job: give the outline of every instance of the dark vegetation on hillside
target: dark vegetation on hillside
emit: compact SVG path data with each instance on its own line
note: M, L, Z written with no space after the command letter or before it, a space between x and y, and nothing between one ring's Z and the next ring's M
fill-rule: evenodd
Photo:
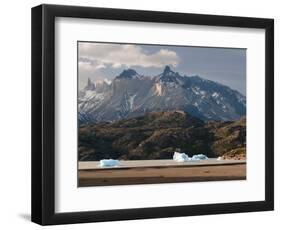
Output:
M213 121L205 122L186 113L181 111L173 111L169 112L154 112L138 117L125 119L113 122L102 122L94 124L81 125L79 129L79 160L83 161L98 160L108 158L129 160L171 159L175 150L179 150L186 153L190 156L201 153L211 157L223 156L225 158L232 158L243 159L246 155L246 119L244 117L237 121Z

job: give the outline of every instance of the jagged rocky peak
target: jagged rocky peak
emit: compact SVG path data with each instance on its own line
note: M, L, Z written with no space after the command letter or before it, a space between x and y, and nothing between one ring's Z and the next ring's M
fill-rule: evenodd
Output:
M163 82L175 82L177 77L181 77L180 76L178 73L171 70L170 66L166 65L163 72L158 76L158 81Z
M88 78L87 85L85 86L85 90L95 90L96 86L95 83L92 82L90 78Z
M171 66L166 65L164 69L163 74L166 74L173 73L173 72L170 67Z
M105 92L110 89L110 84L108 80L97 80L95 83L96 88L95 89L97 93L100 93Z
M117 79L137 79L141 77L134 69L126 69L122 71L116 78Z

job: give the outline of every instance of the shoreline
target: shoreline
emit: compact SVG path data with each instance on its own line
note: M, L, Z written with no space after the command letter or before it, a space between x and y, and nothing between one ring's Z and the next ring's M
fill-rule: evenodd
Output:
M81 165L79 161L78 180L78 187L99 186L122 185L145 184L172 183L185 182L223 181L230 180L246 180L246 161L239 161L215 162L209 159L209 162L186 162L180 163L176 162L172 164L160 165L151 164L149 165L128 166L124 165L117 167L109 167L105 168L97 167L98 162L91 162L92 165L83 164ZM169 164L173 162L165 162Z
M119 161L119 165L117 166L109 167L111 166L101 167L100 165L100 161L79 161L78 164L78 170L90 170L94 169L97 170L120 169L141 168L149 168L154 167L152 168L173 167L187 167L206 166L227 165L246 164L246 160L235 160L231 159L221 160L217 160L217 158L210 158L206 160L197 160L181 162L177 162L173 160L169 159L159 160L121 160Z

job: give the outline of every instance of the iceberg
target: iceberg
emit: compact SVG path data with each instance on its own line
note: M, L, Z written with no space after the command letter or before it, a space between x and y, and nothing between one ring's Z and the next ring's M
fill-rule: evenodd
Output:
M195 161L207 160L209 158L205 155L203 154L194 155L191 157L190 157L186 154L184 153L174 152L173 159L174 161L178 162Z
M109 159L102 159L104 160L100 160L100 167L114 167L119 165L120 164L119 160Z
M191 159L192 160L206 160L209 158L205 155L203 154L199 154L197 155L193 155Z
M179 162L185 162L189 160L189 159L188 155L184 153L174 152L173 159L174 161Z

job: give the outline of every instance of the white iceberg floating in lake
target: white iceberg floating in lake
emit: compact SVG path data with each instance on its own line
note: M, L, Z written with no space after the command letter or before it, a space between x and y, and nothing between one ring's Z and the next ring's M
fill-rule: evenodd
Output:
M205 155L203 154L199 154L197 155L193 155L191 159L192 160L206 160L209 158Z
M188 155L184 153L174 152L173 159L174 161L179 162L184 162L189 160L189 159Z
M118 166L120 162L118 161L120 160L108 159L102 159L104 160L100 160L100 166L103 167L113 167Z
M207 160L209 158L206 155L202 154L192 155L194 156L190 157L186 154L184 153L174 152L173 159L174 161L178 162L195 161Z

